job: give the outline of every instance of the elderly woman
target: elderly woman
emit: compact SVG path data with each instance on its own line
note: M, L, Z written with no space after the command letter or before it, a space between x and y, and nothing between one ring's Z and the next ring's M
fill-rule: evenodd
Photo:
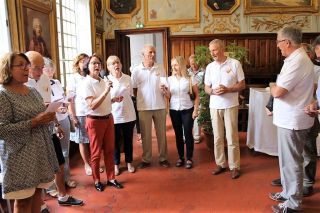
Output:
M86 118L85 116L88 109L85 99L81 96L81 91L85 77L85 74L83 70L84 60L88 58L88 55L81 53L74 59L73 66L74 73L68 82L67 89L67 93L69 97L72 97L69 107L70 107L70 113L71 119L75 127L75 132L70 134L70 139L75 142L79 144L79 149L81 157L84 162L84 166L86 175L92 175L92 171L90 165L89 141L85 127L85 122Z
M65 103L60 107L56 113L56 117L59 124L63 131L64 135L65 136L60 139L60 142L64 158L65 158L64 171L65 183L68 187L73 188L75 188L77 184L74 180L70 180L69 154L70 142L70 120L69 116L67 112L67 103ZM62 86L59 80L53 79L56 69L55 71L55 66L52 61L52 60L48 58L44 58L44 64L43 73L50 79L51 87L51 101L53 102L58 100L65 99L65 94Z
M111 113L112 107L112 102L121 102L123 98L115 97L111 99L110 90L112 86L112 81L104 81L99 75L102 65L102 61L100 57L94 54L85 61L84 70L85 74L87 75L83 85L83 96L85 99L89 108L86 114L86 127L90 141L91 165L94 183L96 190L100 191L104 191L104 185L100 182L99 164L102 152L103 153L106 170L107 180L107 185L116 187L117 188L123 188L123 186L115 180L115 175L113 158L114 152L114 124L113 117Z
M1 167L3 178L2 189L3 199L15 199L14 212L40 212L41 196L41 188L45 188L49 187L54 179L54 173L58 171L58 163L54 148L50 138L49 123L55 119L55 112L45 112L46 108L40 95L36 90L25 85L28 80L28 75L30 66L30 62L26 56L22 53L7 53L0 60L0 103L1 107L0 114L0 145Z
M166 97L170 99L170 115L176 138L176 145L178 152L179 158L176 163L176 167L181 167L186 163L185 168L187 169L191 169L193 165L193 161L192 161L194 146L194 141L192 133L194 119L198 116L198 107L199 103L197 82L193 79L187 74L187 69L185 59L181 56L175 56L171 61L172 71L172 75L168 79L168 89L165 85L161 85L161 88ZM195 98L194 105L189 95L193 94ZM184 144L186 144L186 162L184 156ZM183 133L185 136L185 142L183 137Z
M115 175L119 175L120 173L119 167L120 163L120 158L121 134L123 137L123 144L125 156L125 161L127 164L128 171L131 173L135 172L135 169L132 164L133 158L133 131L135 123L136 118L134 106L131 97L133 94L132 86L130 77L122 72L122 65L119 58L116 56L109 56L107 60L107 67L110 72L108 79L113 82L113 86L111 90L111 98L119 96L124 98L122 102L117 102L112 104L112 114L114 119L115 129L115 150L114 155L115 171Z

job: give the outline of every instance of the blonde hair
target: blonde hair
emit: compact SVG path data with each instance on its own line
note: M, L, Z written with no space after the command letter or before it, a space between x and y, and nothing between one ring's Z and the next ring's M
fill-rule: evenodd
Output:
M107 68L110 64L111 66L114 61L119 61L121 64L119 57L114 55L110 55L107 60Z
M187 73L187 69L186 62L183 56L176 56L172 58L171 61L176 60L180 67L180 72L181 76L185 78L189 78L189 75Z
M80 73L80 70L79 63L81 60L90 57L86 54L84 53L80 53L82 54L77 55L73 62L73 71L76 73Z
M18 56L19 56L25 59L28 64L30 64L30 62L26 55L24 53L16 52L10 52L12 53L7 53L3 55L0 59L0 84L1 84L5 85L10 83L12 79L11 69L13 64L14 59Z

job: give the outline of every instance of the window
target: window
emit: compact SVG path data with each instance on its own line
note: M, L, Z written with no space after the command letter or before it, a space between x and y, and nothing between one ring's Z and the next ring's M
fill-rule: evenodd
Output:
M7 9L6 0L0 0L0 36L1 40L0 51L0 56L4 55L3 54L8 52L11 51L11 42L10 38L9 29Z
M91 38L91 30L90 13L89 0L56 0L57 16L58 45L59 50L60 70L60 78L61 82L64 87L66 86L70 77L73 72L72 66L73 60L78 54L83 53L90 55L92 51Z

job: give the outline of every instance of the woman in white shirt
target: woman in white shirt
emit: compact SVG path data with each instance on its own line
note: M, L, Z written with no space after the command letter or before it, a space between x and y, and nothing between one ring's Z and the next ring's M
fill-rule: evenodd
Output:
M194 141L192 133L193 123L194 119L198 116L198 108L199 102L197 82L194 81L187 73L187 69L185 59L181 56L176 56L171 60L172 74L168 79L168 88L163 85L161 86L162 90L166 97L170 99L170 115L176 138L176 144L178 152L179 158L176 164L177 167L181 167L186 163L184 168L191 169L193 165L193 161L192 161L194 146ZM186 146L186 162L184 157L184 141ZM193 103L190 96L192 92L195 99L194 104ZM185 142L183 138L183 134L185 137Z
M112 114L114 119L115 129L115 150L114 155L115 171L115 175L119 175L120 173L119 167L120 163L120 158L121 134L123 138L123 144L125 156L125 161L127 164L128 171L131 173L135 172L135 169L132 164L133 158L133 131L135 123L136 117L133 102L131 98L133 94L131 79L129 75L122 73L122 65L119 58L116 56L109 56L107 60L107 67L110 72L110 75L108 75L108 79L113 82L113 86L111 90L111 98L119 96L123 97L123 102L117 102L112 104Z
M67 112L67 103L63 103L63 106L59 108L57 112L56 113L56 117L63 131L64 135L60 140L62 150L64 158L65 158L64 170L64 174L65 180L67 186L72 188L76 187L77 183L73 180L70 179L69 155L70 141L70 123L69 116ZM51 89L51 100L52 102L65 99L65 93L61 84L59 80L55 79L53 79L55 71L55 66L52 61L51 59L44 57L44 62L45 64L43 69L43 73L50 79Z
M102 65L102 61L100 57L94 54L87 59L84 64L84 71L86 75L86 78L82 86L83 90L82 92L89 109L86 113L86 127L90 142L91 166L95 189L99 191L104 191L104 186L100 180L99 166L101 154L103 154L106 169L105 169L107 177L107 185L115 187L119 189L124 187L115 180L115 175L113 158L114 152L114 124L113 117L111 113L112 108L111 104L115 102L121 102L123 98L118 96L111 99L110 90L112 86L112 82L108 80L104 81L99 75Z
M90 165L89 141L85 127L85 112L88 110L86 102L81 94L81 88L85 79L85 75L83 70L84 60L88 58L88 54L81 53L74 59L73 66L74 73L68 82L67 88L67 92L68 96L72 97L69 107L70 107L70 113L71 119L75 128L75 132L70 134L70 139L75 142L79 144L79 148L80 154L84 162L84 166L86 175L92 175L92 171Z

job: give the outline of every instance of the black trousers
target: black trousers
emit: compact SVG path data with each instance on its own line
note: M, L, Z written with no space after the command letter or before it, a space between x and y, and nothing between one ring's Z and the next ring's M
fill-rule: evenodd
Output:
M192 118L192 114L194 109L193 107L190 109L178 111L174 110L170 110L170 115L172 122L172 123L176 138L176 145L178 152L179 158L183 160L184 160L184 143L187 145L186 146L186 159L188 160L192 160L194 147L194 141L192 133L193 125L194 120ZM185 143L183 137L183 136L184 134L185 138Z
M121 145L121 141L123 141L123 145L125 156L125 162L130 164L133 160L133 131L135 123L135 121L131 121L133 122L129 122L117 124L114 125L115 129L115 144L114 157L114 161L115 165L119 165L120 163Z

